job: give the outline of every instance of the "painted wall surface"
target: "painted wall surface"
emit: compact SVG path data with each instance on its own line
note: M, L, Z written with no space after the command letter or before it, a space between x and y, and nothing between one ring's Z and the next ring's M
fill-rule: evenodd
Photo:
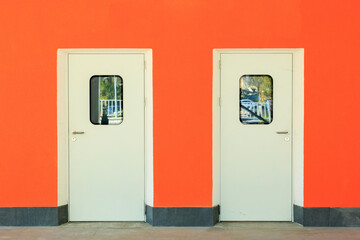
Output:
M358 73L360 49L360 32L359 1L353 0L344 1L298 0L258 0L254 1L240 0L158 0L154 1L138 0L127 1L121 0L86 1L74 0L55 1L35 0L1 0L0 5L0 110L0 207L33 206L57 206L56 65L57 48L153 48L154 96L154 206L212 206L212 48L305 48L305 129L304 202L306 207L330 206L345 207L360 207L360 159L358 151L360 128L357 122L360 115L359 106L360 99Z

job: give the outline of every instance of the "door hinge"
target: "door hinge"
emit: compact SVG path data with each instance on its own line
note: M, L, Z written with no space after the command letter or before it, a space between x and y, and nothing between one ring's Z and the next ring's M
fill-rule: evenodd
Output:
M144 98L144 107L146 107L146 98Z
M221 60L219 60L219 69L221 69Z
M220 96L218 102L219 100L219 106L221 106L221 98Z
M146 61L144 59L144 70L146 70Z

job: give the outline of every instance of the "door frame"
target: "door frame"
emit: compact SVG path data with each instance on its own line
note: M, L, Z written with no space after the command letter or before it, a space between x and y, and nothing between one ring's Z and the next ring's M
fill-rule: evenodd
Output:
M221 179L220 173L221 163L221 149L220 128L221 118L220 114L221 100L220 92L221 84L220 85L221 77L221 54L292 54L293 58L293 74L292 78L293 83L292 98L292 129L291 133L292 143L292 155L291 159L292 177L292 205L304 206L303 176L304 160L303 151L304 153L304 48L284 49L285 48L273 49L213 49L213 78L212 121L213 121L212 128L212 156L213 160L212 164L213 168L213 189L212 202L213 206L221 205L221 197L220 193ZM293 222L294 220L293 206L291 216ZM220 212L220 221L221 219L221 210Z
M144 196L144 205L153 206L153 109L152 56L152 49L58 49L57 52L57 177L57 206L63 206L69 204L69 155L69 88L69 77L68 73L69 65L69 54L143 54L145 59L144 64L144 83L145 103L144 116L145 114L144 125L145 150L144 159L144 179L145 183ZM145 220L145 208L144 210L144 222Z

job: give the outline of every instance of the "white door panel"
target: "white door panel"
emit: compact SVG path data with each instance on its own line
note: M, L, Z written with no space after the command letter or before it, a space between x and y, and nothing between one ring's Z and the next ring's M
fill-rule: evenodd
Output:
M69 54L69 157L70 221L144 221L144 54ZM119 75L123 81L123 122L118 125L93 125L90 120L90 78L96 75ZM71 131L83 131L84 134L73 135Z
M221 54L221 167L221 221L291 221L291 163L292 99L292 54ZM273 112L271 124L245 124L239 121L240 109L239 105L240 85L240 78L245 75L270 75L273 83L273 95L272 106ZM285 130L289 134L276 134Z

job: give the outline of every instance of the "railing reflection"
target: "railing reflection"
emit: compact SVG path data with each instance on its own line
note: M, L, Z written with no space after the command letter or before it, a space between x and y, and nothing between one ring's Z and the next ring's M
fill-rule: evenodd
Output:
M263 123L269 124L272 120L271 111L271 103L269 100L265 102L254 102L248 99L242 99L240 102L240 108L241 106L240 113L240 117L242 122L250 124Z
M114 100L100 100L100 116L103 116L104 112L105 109L108 117L122 117L123 115L123 101L121 100L116 100L112 99Z

